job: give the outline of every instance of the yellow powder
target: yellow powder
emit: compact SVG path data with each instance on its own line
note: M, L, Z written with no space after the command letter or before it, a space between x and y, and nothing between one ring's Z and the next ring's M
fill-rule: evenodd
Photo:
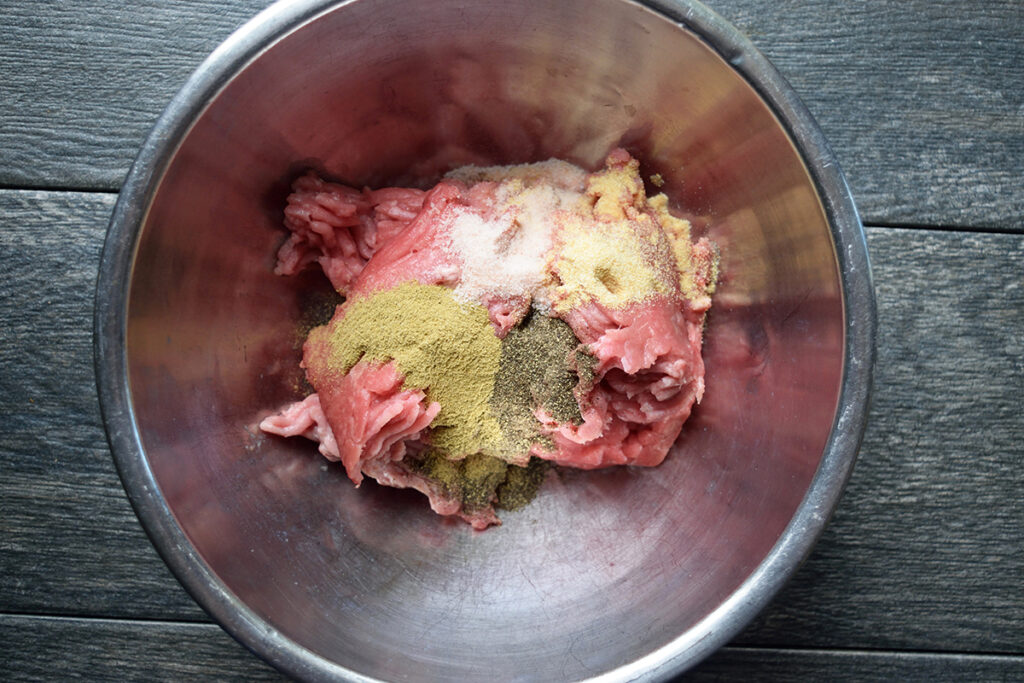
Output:
M674 216L668 211L668 197L664 194L658 194L648 200L647 204L655 213L665 233L671 241L679 275L679 286L684 295L690 298L694 297L695 289L693 278L693 266L691 262L692 245L690 239L690 222Z
M564 311L593 299L610 308L620 308L631 303L642 301L658 294L671 295L675 292L677 275L666 268L666 257L671 258L672 244L648 213L647 201L637 161L633 158L627 165L609 168L594 174L588 180L586 194L593 202L591 210L564 217L560 232L561 247L550 268L555 275L555 310Z
M431 443L449 457L458 458L473 453L499 455L502 443L501 427L491 412L489 403L500 359L501 345L489 321L487 310L478 304L464 304L454 300L452 291L444 287L408 283L348 303L343 317L312 331L309 338L314 347L325 342L329 351L325 359L309 359L311 363L324 361L330 373L344 374L360 360L387 362L392 359L405 377L405 388L424 389L428 400L441 404L441 411L431 424Z
M639 174L639 160L631 159L627 165L608 168L591 175L587 183L586 194L594 199L593 214L598 220L614 221L624 219L643 207L645 196L643 184ZM629 207L635 210L629 213Z
M561 283L555 287L557 295L556 310L565 311L592 298L611 308L619 308L631 303L644 300L655 294L670 294L671 288L652 263L652 253L657 247L637 234L636 225L628 220L610 222L590 223L568 219L562 229L563 245L553 266Z
M689 221L673 216L668 209L668 197L662 193L648 199L647 204L654 213L671 243L679 275L679 289L686 298L694 300L712 293L717 279L717 262L710 263L711 272L707 292L696 285L695 270L698 266L693 260L690 227Z

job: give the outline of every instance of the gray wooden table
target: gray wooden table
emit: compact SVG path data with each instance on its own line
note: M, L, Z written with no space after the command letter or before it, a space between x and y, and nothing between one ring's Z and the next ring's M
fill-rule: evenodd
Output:
M880 324L876 389L866 440L845 497L814 553L774 603L734 641L691 674L695 680L935 679L1024 680L1024 110L1024 1L949 2L940 0L717 0L713 7L744 30L791 81L829 136L865 220L876 279ZM0 529L0 678L280 679L210 621L170 576L136 521L116 476L99 417L92 370L91 319L93 286L105 227L125 172L149 127L191 70L227 35L266 4L266 0L32 2L0 0Z

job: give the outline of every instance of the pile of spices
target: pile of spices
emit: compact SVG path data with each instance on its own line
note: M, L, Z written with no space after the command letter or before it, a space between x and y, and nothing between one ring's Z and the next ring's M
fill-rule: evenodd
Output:
M629 304L646 300L656 295L671 295L675 289L676 273L667 273L655 265L661 260L660 252L668 247L667 242L643 240L638 235L637 224L654 223L645 215L638 221L620 220L594 223L590 221L576 220L567 221L560 235L561 246L553 268L558 278L556 311L566 311L593 299L610 308L621 308Z
M428 451L424 457L414 465L417 471L440 484L448 494L459 499L468 508L484 508L496 500L497 507L512 510L525 506L534 498L549 468L549 463L538 458L531 458L526 466L511 465L500 459L480 454L471 455L461 460L451 460L436 451Z
M540 424L533 413L538 406L560 422L582 423L582 418L575 391L581 380L572 365L573 358L579 355L587 356L586 351L579 351L580 343L568 325L564 321L532 311L519 326L511 330L502 342L499 368L490 402L496 416L513 448L526 453L534 443L547 444L539 429Z
M455 290L458 300L473 302L494 298L522 297L542 311L564 312L594 299L608 308L619 308L660 295L673 296L681 292L688 297L704 295L694 283L689 222L670 215L666 195L646 196L636 159L587 176L562 161L511 167L479 168L467 167L449 176L467 183L498 182L492 207L467 209L455 217L450 230L451 248L462 264L462 278Z
M583 191L586 176L577 168L559 160L514 167L518 172L510 174L508 167L478 168L468 167L449 176L467 182L498 182L492 204L483 211L466 209L456 216L451 228L451 245L462 266L461 279L455 290L458 299L473 302L490 297L527 297L543 301L545 297L544 286L548 278L547 261L557 216L579 212L587 208L588 203Z
M468 304L456 301L451 290L444 287L407 283L346 303L345 315L310 333L310 349L320 349L329 354L325 363L320 359L307 360L307 367L325 366L332 372L343 376L359 361L393 361L404 376L406 388L424 390L428 400L441 404L441 410L431 425L433 446L457 458L471 452L498 455L504 451L501 427L490 410L490 398L499 364L501 343L489 321L487 310L479 304Z
M498 506L508 510L513 510L523 507L533 500L550 467L550 463L537 457L532 457L526 467L521 467L513 465L508 466L505 479L496 491Z
M458 302L449 288L408 283L348 303L343 317L310 332L311 348L328 349L327 368L342 375L359 361L394 362L405 378L404 387L424 390L428 401L437 401L442 409L431 425L431 449L417 467L423 474L441 483L450 494L459 497L467 507L485 507L497 496L506 507L526 504L543 477L543 467L529 464L532 445L550 446L534 413L539 407L560 422L581 423L582 417L575 393L582 379L592 382L592 357L586 353L566 322L533 311L501 341L497 339L483 306ZM581 374L576 371L577 364L585 368Z
M708 297L714 292L718 277L718 262L713 253L710 262L696 262L693 253L693 245L691 241L691 226L689 221L673 216L668 209L668 197L662 193L648 199L648 205L653 211L670 242L678 271L680 292L687 298L694 301ZM707 283L704 287L699 285L696 273L699 268L708 271L706 278Z

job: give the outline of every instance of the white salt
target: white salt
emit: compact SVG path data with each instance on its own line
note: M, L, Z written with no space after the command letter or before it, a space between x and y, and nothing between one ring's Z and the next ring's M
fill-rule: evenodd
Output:
M495 190L493 211L481 212L469 208L462 210L453 222L451 232L452 246L463 264L462 280L455 290L455 295L462 300L483 302L489 295L504 298L526 296L541 299L535 303L543 304L547 297L543 293L548 254L552 245L552 233L560 213L573 210L583 198L582 191L586 174L580 169L564 162L547 162L522 166L460 169L449 175L468 182L486 180L501 182Z

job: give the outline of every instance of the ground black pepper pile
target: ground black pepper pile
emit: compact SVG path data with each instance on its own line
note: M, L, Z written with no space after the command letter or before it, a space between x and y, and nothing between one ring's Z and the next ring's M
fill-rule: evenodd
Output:
M468 509L484 508L496 501L496 507L513 510L526 505L534 498L549 467L548 462L534 456L525 467L508 464L499 458L478 454L468 456L462 460L449 460L436 451L429 451L417 466L419 471L442 486L449 495L459 498Z
M537 443L550 447L550 440L541 433L534 412L539 406L559 422L582 423L582 417L576 395L577 391L587 392L593 380L594 358L585 352L571 329L564 321L531 311L521 323L510 331L502 342L500 363L490 401L491 408L505 435L510 456L520 456ZM515 509L528 503L535 495L549 466L543 459L531 457L525 467L511 464L499 458L479 454L471 455L462 460L450 460L434 451L427 453L417 466L420 471L443 486L449 494L458 497L467 508L487 507L497 498L497 507Z
M517 449L526 449L541 438L534 413L535 407L541 407L559 422L582 423L582 418L574 390L580 383L580 377L572 366L576 357L587 355L578 349L580 344L568 324L561 320L531 311L521 324L510 331L502 342L500 363L491 398L491 407L503 429Z

